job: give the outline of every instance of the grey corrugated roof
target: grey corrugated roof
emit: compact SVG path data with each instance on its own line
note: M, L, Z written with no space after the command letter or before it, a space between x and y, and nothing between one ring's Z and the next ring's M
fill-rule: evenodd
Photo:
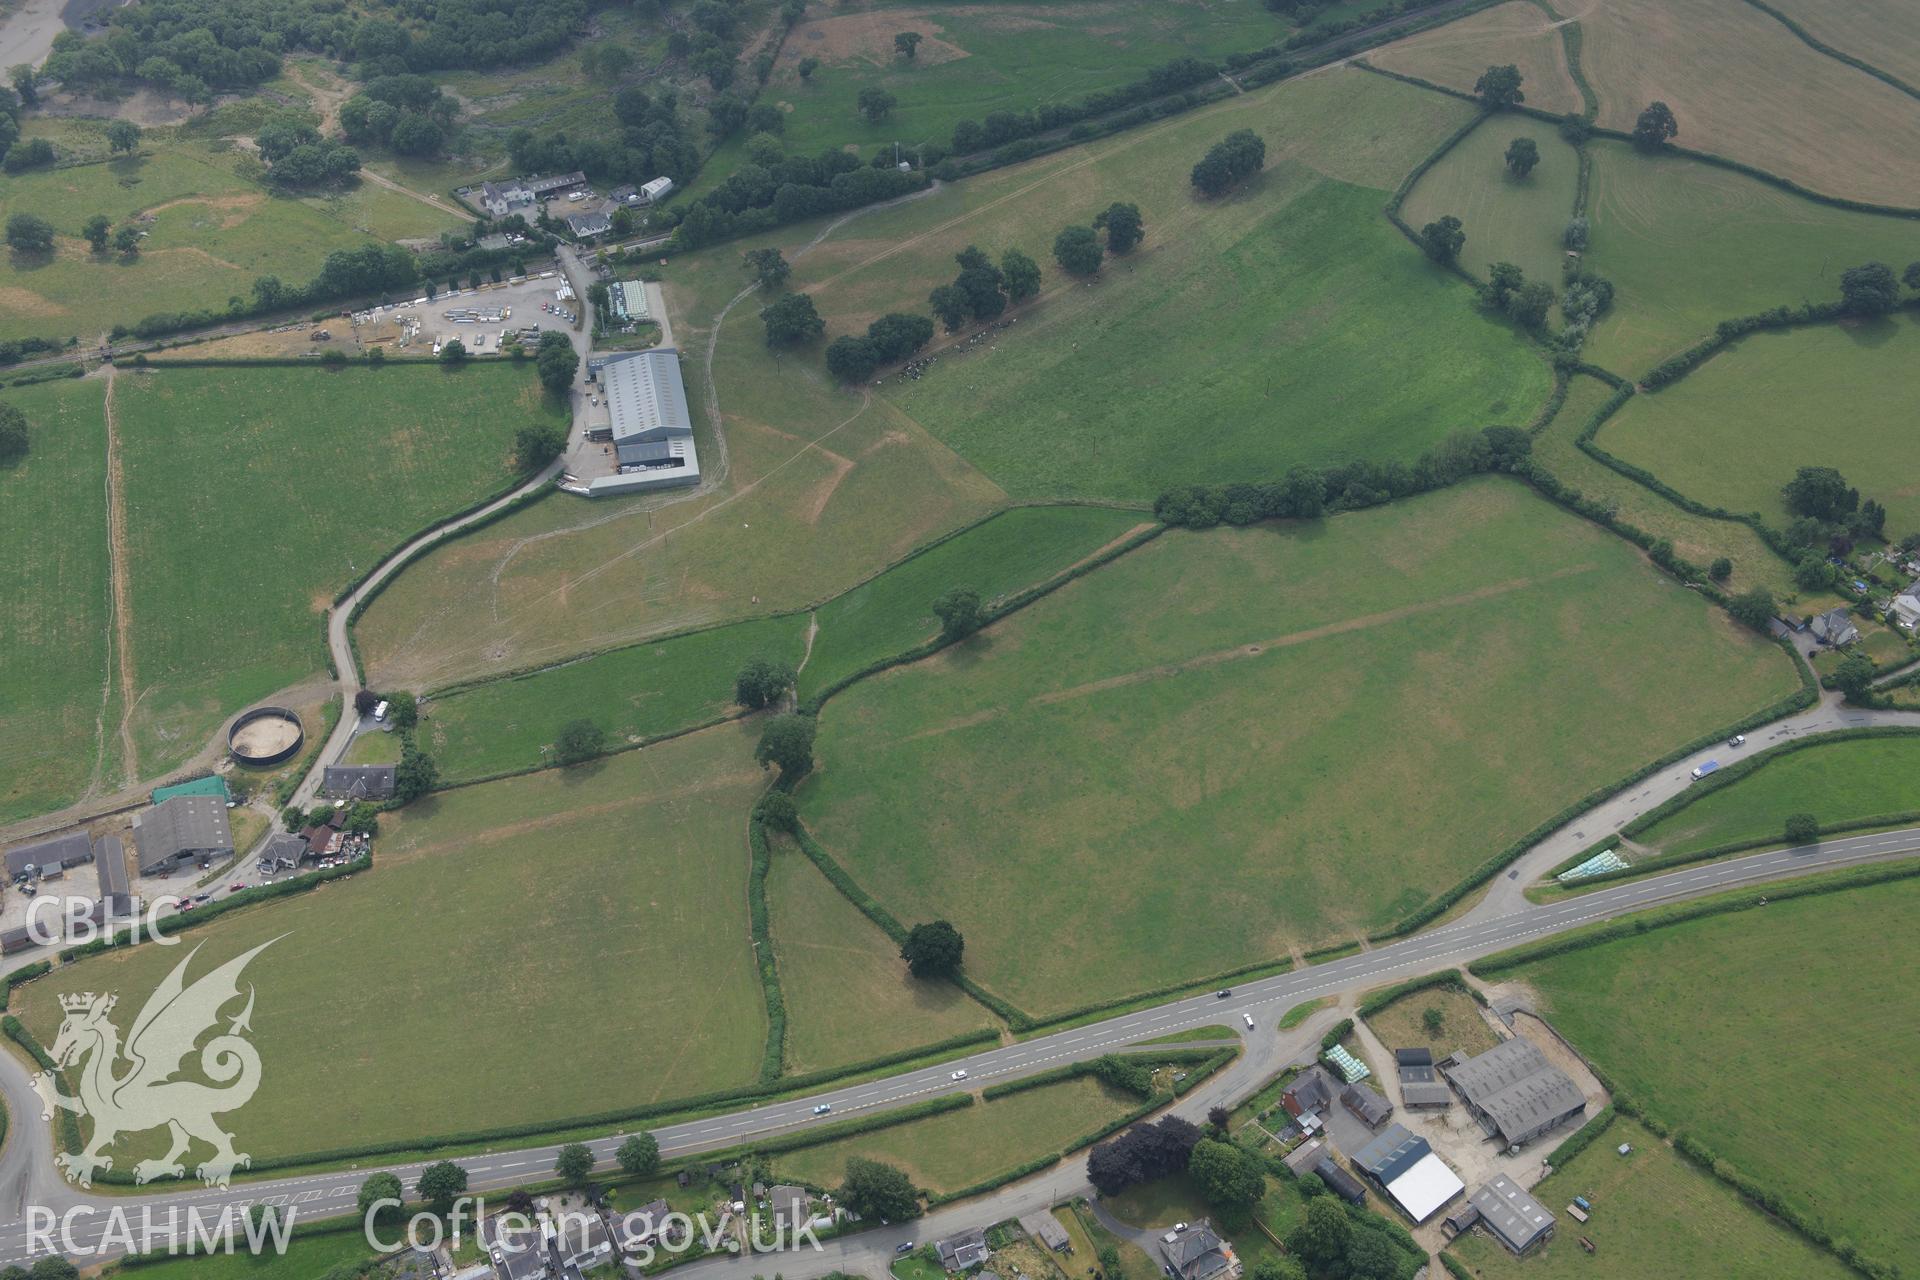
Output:
M85 831L74 831L57 837L14 849L7 854L6 865L8 877L20 876L27 865L43 868L54 866L69 867L86 862L92 857L93 843L91 836Z
M984 1230L974 1229L935 1242L935 1250L943 1265L949 1271L963 1270L986 1260L989 1253L985 1241Z
M657 348L609 360L599 367L598 375L606 394L615 442L659 441L675 435L690 436L693 430L676 348Z
M1508 1143L1517 1142L1584 1105L1584 1097L1572 1080L1549 1062L1539 1048L1523 1037L1514 1037L1481 1054L1448 1069L1448 1078L1472 1106L1485 1115Z
M1438 1082L1407 1082L1402 1085L1402 1101L1408 1107L1445 1107L1451 1104L1452 1094L1446 1085Z
M1357 1203L1365 1199L1365 1188L1359 1181L1324 1155L1313 1170L1334 1193L1351 1202Z
M203 796L178 796L135 816L133 834L142 871L148 871L180 855L198 853L231 853L234 848L226 805L219 798Z
M106 836L94 845L95 866L102 899L121 899L130 895L130 879L123 842L116 836ZM116 901L109 904L116 906L121 905Z
M1300 1144L1283 1158L1283 1162L1298 1176L1303 1176L1314 1169L1318 1162L1324 1158L1325 1143L1320 1138L1314 1138Z
M1516 1253L1524 1251L1544 1233L1552 1230L1556 1219L1547 1209L1505 1174L1499 1174L1469 1196L1469 1204L1480 1212L1481 1219L1503 1244Z
M1355 1164L1384 1185L1391 1185L1399 1175L1430 1153L1431 1148L1427 1140L1397 1123L1388 1127L1352 1157Z
M1020 1226L1031 1237L1050 1249L1063 1250L1070 1243L1068 1233L1051 1213L1042 1210L1019 1216L1018 1221Z

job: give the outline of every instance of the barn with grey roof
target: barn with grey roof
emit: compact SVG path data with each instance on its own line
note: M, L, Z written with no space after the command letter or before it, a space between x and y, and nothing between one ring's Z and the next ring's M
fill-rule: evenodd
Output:
M1517 1147L1585 1112L1585 1098L1573 1080L1547 1060L1543 1052L1529 1040L1516 1036L1477 1056L1445 1068L1446 1077L1490 1136L1497 1137L1506 1147Z
M1477 1221L1514 1254L1523 1255L1550 1239L1555 1229L1555 1217L1537 1200L1502 1172L1469 1196L1469 1206L1478 1213Z
M698 483L700 475L692 423L676 350L670 347L615 355L590 362L590 371L603 388L611 422L610 436L619 466L618 475L596 477L586 488L593 495Z
M132 833L141 874L150 875L188 861L229 857L234 853L234 844L225 802L210 796L177 796L134 817Z

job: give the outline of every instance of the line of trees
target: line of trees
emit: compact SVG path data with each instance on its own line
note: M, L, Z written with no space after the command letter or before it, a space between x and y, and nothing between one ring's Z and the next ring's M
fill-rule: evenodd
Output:
M1111 90L1094 93L1078 102L1045 103L1024 112L1004 111L989 113L981 121L963 120L956 125L951 136L952 152L959 155L990 149L1199 85L1214 78L1219 71L1215 64L1185 56L1150 69L1142 79Z
M1265 142L1251 131L1242 129L1231 133L1212 147L1194 167L1191 173L1191 184L1206 196L1217 197L1259 171L1264 167Z

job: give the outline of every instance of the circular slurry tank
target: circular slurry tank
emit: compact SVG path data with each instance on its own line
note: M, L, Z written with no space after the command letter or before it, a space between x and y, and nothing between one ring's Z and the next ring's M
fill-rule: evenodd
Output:
M298 716L290 709L274 706L253 708L235 720L228 733L230 754L240 763L258 766L274 765L292 758L301 748L304 738L303 726Z

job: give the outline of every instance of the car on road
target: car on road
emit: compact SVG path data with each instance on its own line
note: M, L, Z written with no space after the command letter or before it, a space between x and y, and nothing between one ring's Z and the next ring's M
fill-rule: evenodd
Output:
M903 1255L911 1252L915 1246L915 1241L908 1240L903 1242L896 1246L895 1253L898 1255Z
M1691 779L1700 780L1717 771L1720 767L1718 760L1709 760L1694 768L1691 772Z
M239 882L231 883L228 889L232 892L238 892L248 888L246 884Z
M816 1116L828 1114L832 1109L831 1103L823 1103L816 1106L812 1109L812 1114Z
M1726 741L1729 748L1739 748L1744 746L1746 739L1745 734L1735 734Z
M1223 988L1215 992L1216 999L1225 999L1231 997L1233 993L1231 988Z
M1248 1029L1253 1029L1255 1025L1253 1017L1250 1013L1243 1013L1243 1019Z
M968 1073L964 1068L953 1072L950 1076L950 1080L956 1082L962 1081L968 1078Z

